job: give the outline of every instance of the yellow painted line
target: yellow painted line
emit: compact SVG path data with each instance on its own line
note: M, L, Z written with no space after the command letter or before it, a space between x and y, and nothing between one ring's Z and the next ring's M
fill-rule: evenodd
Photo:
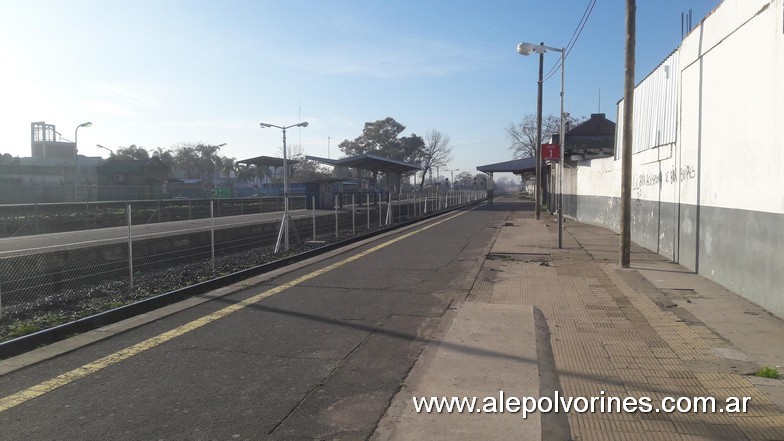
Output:
M173 329L99 359L75 369L6 397L0 398L0 413L104 369L197 329L269 297L359 259L395 243L459 216L466 212L459 213L375 246L357 254L323 268L297 278L287 283L275 287Z

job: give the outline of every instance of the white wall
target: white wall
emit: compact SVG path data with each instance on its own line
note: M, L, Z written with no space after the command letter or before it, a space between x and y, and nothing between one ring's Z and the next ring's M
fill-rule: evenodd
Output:
M686 37L680 46L636 87L634 109L632 197L635 202L632 230L638 241L750 298L780 315L784 315L784 296L776 294L784 258L784 216L784 127L784 0L725 0ZM618 228L618 200L620 196L623 101L618 104L616 147L616 157L582 162L575 170L566 170L564 192L576 196L578 220Z

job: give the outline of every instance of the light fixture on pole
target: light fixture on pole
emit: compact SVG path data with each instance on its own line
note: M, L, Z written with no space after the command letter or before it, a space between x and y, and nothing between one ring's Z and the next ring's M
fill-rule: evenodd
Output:
M283 157L284 179L284 212L274 252L276 253L279 251L282 237L284 238L284 250L289 251L289 225L291 221L288 210L289 204L288 163L286 145L286 130L293 127L307 127L309 122L302 122L287 126L280 126L261 122L260 125L261 128L278 128L282 130L283 134Z
M75 173L74 188L73 201L76 202L77 200L78 186L79 172L78 149L78 132L79 128L84 127L89 127L93 124L90 122L86 122L77 126L75 130L74 142L75 154Z
M215 193L215 197L219 196L218 195L217 193L218 183L218 161L214 160L212 160L214 167L213 186L213 190ZM225 143L221 144L216 146L216 152L222 147L223 147L227 144ZM216 154L216 159L218 159L217 156Z
M455 185L454 180L454 171L458 171L461 169L445 169L445 171L451 172L451 188L454 188Z
M106 147L99 144L96 144L96 147L106 150L110 152L110 156L114 156L114 151L111 149Z
M564 155L566 142L565 139L565 123L564 102L565 55L565 48L556 48L543 45L537 45L529 43L519 43L517 46L517 52L522 55L529 55L532 53L542 54L549 50L561 53L561 75L560 112L560 131L559 136L560 152L558 174L558 197L557 201L558 211L558 247L563 249L563 191ZM537 151L542 147L540 145Z

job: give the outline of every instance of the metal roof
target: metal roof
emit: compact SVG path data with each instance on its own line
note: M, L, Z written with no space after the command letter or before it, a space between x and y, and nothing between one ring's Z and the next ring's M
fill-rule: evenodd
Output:
M421 167L415 164L370 154L366 154L358 156L336 159L331 159L312 156L306 156L306 159L315 161L335 166L363 169L375 172L392 173L402 173L413 172L417 170L421 170Z
M270 166L278 168L283 166L283 158L272 157L266 156L260 156L256 157L237 161L238 164L246 164L260 166ZM299 162L298 160L287 159L289 165L295 164Z
M536 159L532 157L519 159L499 163L477 166L477 170L486 173L493 173L510 172L516 174L520 174L528 172L535 172L536 168Z

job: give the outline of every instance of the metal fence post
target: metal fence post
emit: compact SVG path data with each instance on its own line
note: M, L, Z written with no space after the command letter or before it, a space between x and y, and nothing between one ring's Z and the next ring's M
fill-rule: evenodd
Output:
M334 206L335 218L335 237L337 238L339 235L339 229L338 225L339 221L338 216L338 195L335 195L335 202Z
M371 229L370 228L370 207L369 194L366 194L366 208L367 226L367 230Z
M130 289L133 290L134 288L133 260L132 232L132 213L131 204L127 202L126 209L127 214L128 236L128 251L129 273Z
M356 235L356 228L355 223L356 225L355 214L356 214L355 209L355 196L356 195L352 194L351 201L352 221L352 235Z
M35 224L35 234L39 234L39 219L38 204L36 201L35 206L35 218L34 216Z
M210 214L211 226L210 230L211 236L211 265L212 273L215 274L215 239L214 216L214 201L210 200Z
M378 204L379 224L379 228L382 224L382 210L381 193L378 193Z
M0 319L4 318L3 317L2 299L2 285L0 285Z
M313 238L314 243L316 240L316 223L315 202L315 196L313 196L312 199L312 220Z
M392 194L390 191L388 194L388 204L387 215L386 224L388 225L392 224L393 220L392 215Z

